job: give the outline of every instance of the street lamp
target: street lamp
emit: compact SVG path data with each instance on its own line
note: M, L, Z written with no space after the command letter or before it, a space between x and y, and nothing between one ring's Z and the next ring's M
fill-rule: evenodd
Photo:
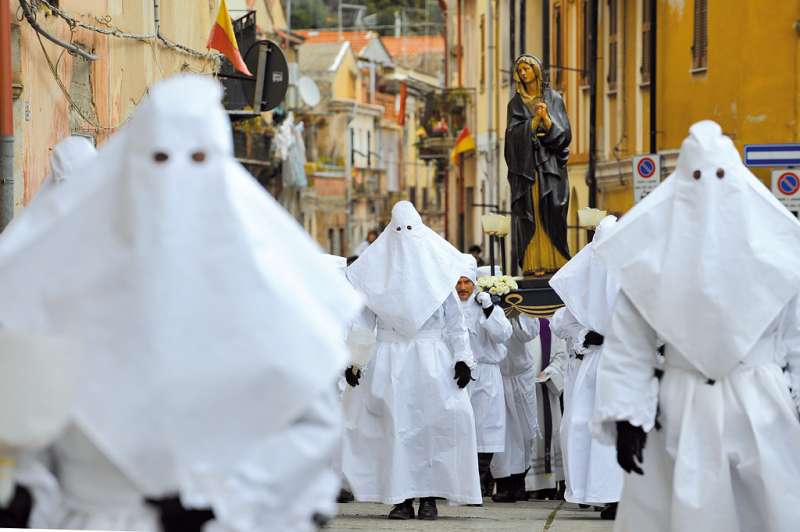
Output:
M481 217L481 223L484 233L489 234L489 246L491 269L491 275L495 276L495 257L494 250L496 241L499 241L501 260L501 264L505 267L505 237L509 234L511 222L510 216L491 213L485 214Z

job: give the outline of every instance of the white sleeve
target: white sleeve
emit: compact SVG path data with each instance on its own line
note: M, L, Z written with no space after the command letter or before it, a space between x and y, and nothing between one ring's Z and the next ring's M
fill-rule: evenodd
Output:
M540 324L538 318L531 317L523 314L520 314L515 316L511 319L514 338L521 343L525 344L538 337L540 329Z
M60 505L62 495L58 481L50 469L50 454L47 450L37 453L27 453L17 459L14 474L15 483L25 486L30 491L33 498L33 507L28 524L29 528L50 528L53 514L57 511Z
M351 363L357 367L362 367L366 365L368 361L372 359L376 351L376 330L377 317L370 309L365 306L350 326L348 333L346 342L351 355Z
M569 358L567 353L565 340L555 337L552 340L550 364L542 371L550 378L547 382L552 391L555 395L559 395L563 392L564 386L564 380L567 366L569 362Z
M564 339L571 338L576 339L583 329L583 326L579 323L571 312L565 307L561 307L554 315L551 321L551 330L554 336Z
M786 369L790 390L796 407L800 410L800 307L797 296L790 303L786 311L781 325L782 337L786 354Z
M318 530L312 521L315 514L333 517L337 512L336 500L340 487L340 479L333 469L334 454L340 449L341 427L341 415L339 403L331 386L331 392L327 393L285 430L266 440L238 466L234 474L225 480L215 496L211 498L215 519L203 529L207 532L263 532L267 523L268 529L290 532L310 532Z
M657 363L657 337L655 332L645 321L623 292L619 297L611 318L610 332L605 337L601 352L597 373L595 408L592 423L593 432L600 440L610 443L616 442L616 421L625 420L649 432L654 427L658 401L658 380L654 374Z
M481 311L480 325L487 334L491 341L497 344L504 344L511 336L513 332L511 324L502 308L496 305L492 311L488 318Z
M454 362L464 361L471 369L476 366L470 343L465 321L456 293L453 291L444 302L445 336L446 343L450 346L454 357Z

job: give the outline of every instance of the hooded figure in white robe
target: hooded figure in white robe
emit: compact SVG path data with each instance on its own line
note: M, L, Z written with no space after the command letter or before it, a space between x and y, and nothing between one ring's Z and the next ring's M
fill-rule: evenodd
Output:
M590 423L595 409L603 406L596 404L597 369L603 354L603 337L608 331L611 313L619 292L619 285L608 272L594 251L594 244L590 243L577 254L551 279L550 284L564 302L567 310L559 316L558 331L572 338L571 342L575 352L574 377L570 385L570 393L565 395L561 437L561 444L567 466L565 473L566 487L565 498L568 502L599 506L619 502L622 488L623 472L616 461L616 448L591 436ZM614 230L616 220L615 216L606 216L596 228L595 239L599 242ZM611 506L601 515L605 518L613 518L616 508Z
M492 495L492 481L490 467L493 453L503 452L505 445L505 423L506 409L502 375L499 366L506 356L506 344L512 333L512 327L502 308L494 303L490 294L477 290L478 269L475 257L469 254L464 254L465 265L459 282L456 286L469 335L472 351L477 364L472 374L475 380L468 388L475 417L479 468L481 476L482 494L487 497Z
M537 375L536 387L539 427L539 434L534 442L533 459L525 478L525 489L534 493L537 499L554 499L557 495L559 484L564 481L563 463L560 438L560 428L562 416L561 405L561 397L564 386L564 377L569 361L564 340L552 333L550 319L539 318L540 325L539 340L531 342L527 347L532 351L534 364L533 369Z
M506 404L506 426L505 447L503 453L496 453L491 462L491 472L497 483L497 492L493 497L494 502L514 502L525 499L525 475L532 463L535 443L540 431L536 387L537 372L533 353L529 346L538 337L540 324L539 319L522 315L513 315L510 320L512 324L512 335L506 344L508 352L506 357L500 364Z
M70 136L57 143L52 149L52 154L50 159L51 169L50 173L42 184L38 195L46 194L53 189L65 183L69 176L76 175L76 171L83 165L89 164L97 154L97 150L88 138L81 136Z
M414 518L413 498L420 497L419 518L436 519L435 496L457 504L480 504L482 500L476 458L477 453L474 415L466 388L475 364L461 306L454 288L463 268L462 254L424 224L411 203L402 200L394 206L390 223L380 236L348 269L348 279L365 296L367 308L352 330L371 331L377 338L374 355L361 372L348 370L348 381L355 385L347 408L343 460L343 470L357 500L396 505L390 514L390 518L405 519Z
M595 252L622 286L613 312L598 372L597 406L593 426L599 435L617 443L617 460L627 472L615 528L616 532L742 531L795 532L800 504L800 421L780 367L786 362L796 375L800 360L800 254L800 224L744 166L733 143L715 122L705 121L691 126L689 137L683 142L675 172L621 220L610 237L596 241ZM664 342L664 373L660 380L654 375L659 339Z
M0 291L9 296L0 300L0 321L11 329L40 334L59 333L82 343L81 387L68 430L53 446L59 493L42 526L152 532L205 530L253 532L273 523L279 531L306 532L316 528L315 514L332 513L339 482L329 465L339 441L340 419L334 396L335 381L348 359L342 331L361 306L358 296L324 259L315 243L233 158L230 125L221 103L221 85L207 77L180 75L155 84L127 124L100 149L95 160L68 175L64 186L32 203L20 216L12 234L0 240Z

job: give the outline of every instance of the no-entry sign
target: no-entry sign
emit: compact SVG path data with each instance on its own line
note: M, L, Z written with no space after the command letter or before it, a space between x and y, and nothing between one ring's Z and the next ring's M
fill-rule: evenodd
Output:
M790 169L772 170L772 191L776 198L790 211L800 211L800 172Z
M660 157L657 155L644 155L632 158L632 165L634 197L634 203L637 203L658 186L660 182Z

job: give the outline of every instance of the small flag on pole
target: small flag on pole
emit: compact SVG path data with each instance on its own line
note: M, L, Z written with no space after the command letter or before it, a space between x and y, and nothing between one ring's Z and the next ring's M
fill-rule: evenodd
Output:
M247 67L240 53L234 31L232 21L227 8L225 0L220 0L220 5L216 20L211 30L207 44L207 49L214 49L222 52L239 72L249 76L254 76Z
M451 153L451 160L455 163L457 156L466 152L475 150L476 146L475 141L471 134L469 128L465 126L459 134L456 140Z

